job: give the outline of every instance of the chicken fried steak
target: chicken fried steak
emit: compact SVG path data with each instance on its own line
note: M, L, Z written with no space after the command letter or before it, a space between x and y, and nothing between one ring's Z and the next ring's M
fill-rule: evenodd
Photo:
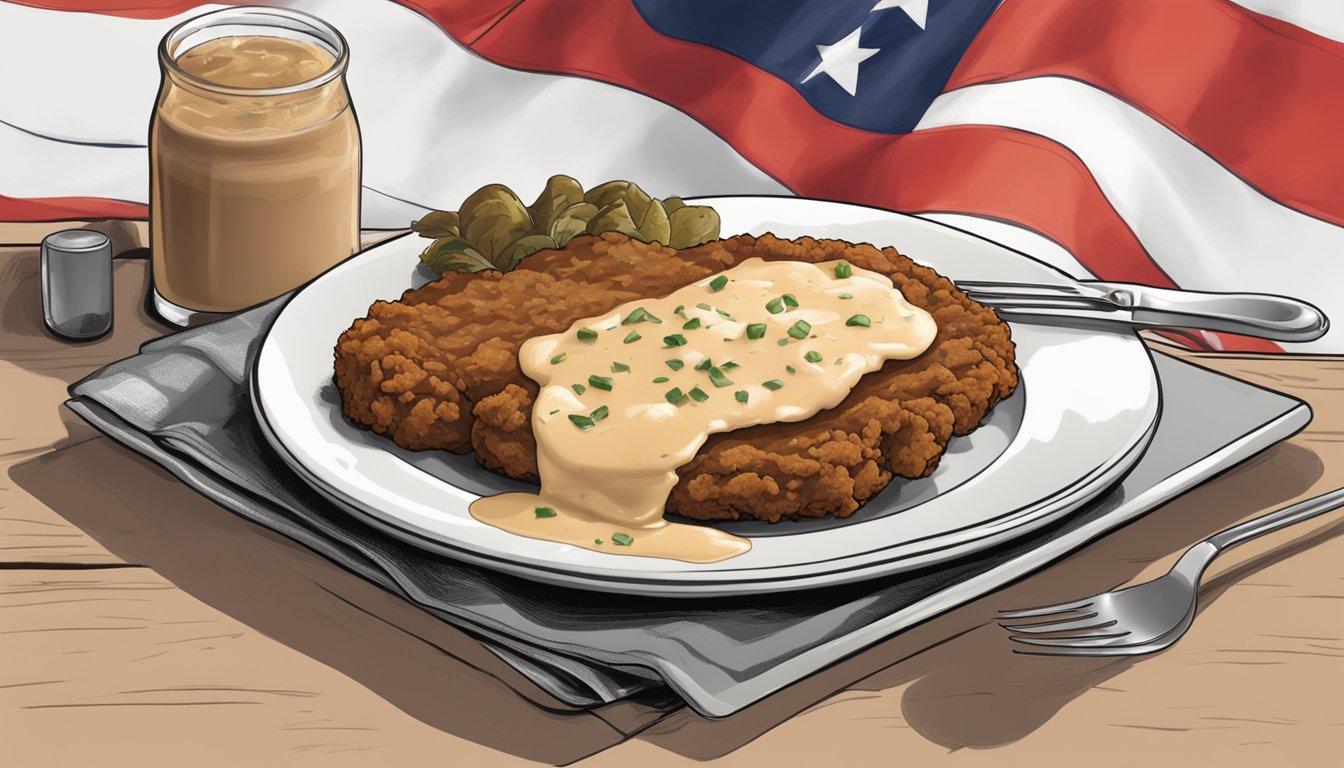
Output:
M474 451L480 464L511 477L536 480L537 466L530 411L539 388L519 370L518 349L529 337L565 331L577 320L605 313L629 301L663 295L752 258L817 262L841 260L888 276L909 302L930 312L939 327L932 346L918 358L892 361L864 376L840 405L803 421L768 424L712 435L692 461L678 469L679 481L667 502L666 512L701 520L761 519L848 516L897 476L916 479L932 472L952 436L970 433L994 405L1018 386L1009 328L991 310L970 300L946 279L890 249L830 240L740 236L679 250L607 233L575 238L563 249L536 253L511 272L451 273L392 302L376 302L336 342L335 376L346 417L412 450Z

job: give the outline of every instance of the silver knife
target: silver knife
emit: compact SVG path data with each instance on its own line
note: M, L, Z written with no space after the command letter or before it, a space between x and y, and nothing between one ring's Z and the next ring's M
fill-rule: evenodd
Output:
M1147 287L1138 284L1092 281L1077 281L1070 285L1055 285L1007 282L957 281L956 286L975 300L1010 318L1084 318L1117 322L1138 328L1184 328L1235 333L1278 341L1301 342L1321 338L1329 328L1328 318L1315 306L1299 300L1270 294L1205 292Z

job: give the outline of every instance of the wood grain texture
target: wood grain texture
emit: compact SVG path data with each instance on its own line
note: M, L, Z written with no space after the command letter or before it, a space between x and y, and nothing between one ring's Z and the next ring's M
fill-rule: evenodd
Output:
M75 346L47 336L40 325L34 248L0 250L0 480L0 717L7 754L26 764L76 764L122 756L141 765L337 764L464 765L560 764L664 766L716 758L725 765L884 764L1123 765L1176 758L1189 765L1330 765L1344 743L1344 515L1337 512L1240 547L1214 563L1201 593L1201 614L1183 641L1156 657L1113 661L1016 656L992 619L998 609L1045 603L1152 578L1164 571L1185 548L1216 530L1302 497L1344 485L1344 357L1223 356L1172 351L1191 362L1303 398L1316 412L1306 431L1040 573L856 655L730 718L714 721L634 702L577 714L540 691L462 632L200 497L152 464L110 443L60 407L68 384L166 331L143 312L147 264L134 258L117 261L117 324L113 335ZM118 234L134 256L140 229ZM13 235L39 239L46 230L30 227Z
M6 752L15 765L271 765L289 761L326 765L418 765L435 756L450 756L457 765L512 763L500 749L546 762L568 761L619 741L622 735L594 716L553 714L534 706L499 709L494 704L514 696L486 675L443 654L438 663L403 669L418 676L423 699L435 701L434 712L422 720L343 674L196 600L148 568L121 568L90 571L0 570L0 658L9 660L0 671L0 710L3 714ZM347 649L371 660L400 650L385 631ZM344 629L359 616L334 613L307 616L313 630ZM386 663L406 667L395 655ZM524 734L546 736L528 742Z

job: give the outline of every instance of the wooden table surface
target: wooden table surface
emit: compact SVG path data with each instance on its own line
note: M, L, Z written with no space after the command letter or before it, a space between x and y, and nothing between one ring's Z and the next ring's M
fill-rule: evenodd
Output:
M1086 659L1014 655L993 611L1073 597L1160 575L1188 545L1225 526L1344 483L1344 357L1178 354L1188 360L1298 397L1311 403L1316 415L1306 430L1047 570L865 651L725 720L705 720L683 706L631 701L578 713L539 690L469 637L277 535L240 519L190 490L155 465L105 439L62 407L67 385L169 330L145 314L147 282L143 223L109 222L88 225L111 233L117 245L115 332L98 341L74 344L57 340L42 328L37 241L60 224L0 225L0 596L0 750L5 765L509 765L538 763L654 767L714 759L729 766L856 765L1130 765L1160 756L1189 765L1332 765L1344 744L1344 513L1337 512L1245 545L1219 559L1204 580L1199 618L1180 644L1152 658Z

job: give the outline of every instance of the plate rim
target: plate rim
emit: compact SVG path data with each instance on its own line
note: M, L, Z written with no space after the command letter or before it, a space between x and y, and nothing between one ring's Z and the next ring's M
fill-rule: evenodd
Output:
M759 585L748 592L800 589L816 585L803 583L821 579L828 584L846 580L857 580L953 559L1032 531L1076 509L1128 471L1146 449L1157 423L1162 401L1151 350L1132 333L1108 333L1142 348L1147 370L1154 381L1150 389L1154 400L1144 433L1133 440L1115 460L1099 466L1045 496L967 528L972 530L989 524L1001 530L915 554L884 558L880 555L908 541L833 557L808 564L826 567L824 573L789 576L770 572L802 565L798 563L730 569L672 571L661 575L617 569L599 569L521 562L504 554L482 553L398 525L365 508L337 488L331 488L284 443L267 414L261 384L263 362L275 342L274 329L295 298L317 282L368 253L363 250L327 270L287 297L265 335L249 380L254 410L266 439L284 461L321 494L358 519L424 549L536 580L605 591L670 594L743 594L745 585ZM1072 279L1048 264L989 239L941 222L846 202L778 195L732 195L691 198L700 201L733 199L842 206L930 230L938 230L973 239L1031 262L1038 270L1067 281ZM372 246L378 248L413 234L408 232ZM843 579L845 573L865 572L880 568L881 572ZM890 567L908 561L917 561L914 566ZM471 493L439 479L460 493ZM1055 506L1054 510L1043 514L1035 510ZM957 553L938 558L944 550ZM1013 322L1014 328L1030 324ZM1025 523L1010 521L1026 517ZM664 584L671 592L656 588ZM1081 492L1082 498L1069 498Z

